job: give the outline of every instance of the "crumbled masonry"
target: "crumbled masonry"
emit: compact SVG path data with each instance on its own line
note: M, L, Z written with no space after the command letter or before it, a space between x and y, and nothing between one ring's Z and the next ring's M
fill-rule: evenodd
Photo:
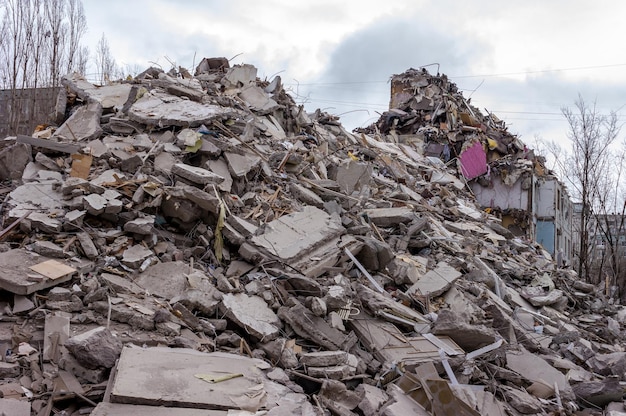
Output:
M29 136L8 137L0 142L0 414L16 416L82 415L107 416L294 415L626 415L623 398L626 381L626 351L623 344L626 307L608 302L603 289L579 281L572 268L556 263L548 250L527 238L533 216L522 210L484 209L475 197L477 186L488 186L487 174L498 175L511 193L530 175L553 175L494 114L481 115L445 76L412 69L393 77L390 108L371 126L348 133L336 117L319 110L309 114L284 90L280 78L259 79L254 65L230 65L225 58L204 58L193 75L151 68L131 80L98 87L75 74L64 77L64 123L43 127Z

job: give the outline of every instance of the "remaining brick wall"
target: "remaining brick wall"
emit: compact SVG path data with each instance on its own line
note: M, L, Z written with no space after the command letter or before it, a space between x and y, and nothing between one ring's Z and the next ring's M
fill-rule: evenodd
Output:
M0 139L9 135L20 134L30 135L36 126L40 124L51 123L50 116L54 111L59 88L31 88L17 91L17 105L14 106L19 113L19 120L18 131L11 132L9 126L10 120L10 116L15 111L11 104L11 90L0 90Z

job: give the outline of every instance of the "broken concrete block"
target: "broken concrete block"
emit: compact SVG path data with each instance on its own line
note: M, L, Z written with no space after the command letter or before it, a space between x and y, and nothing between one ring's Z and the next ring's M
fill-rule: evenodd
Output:
M135 282L139 286L149 291L149 293L159 296L165 299L171 299L185 292L189 287L188 281L186 275L189 270L189 266L185 263L181 261L157 263L147 268L144 272L140 273Z
M464 321L456 314L450 310L445 309L439 311L436 322L431 332L436 335L446 335L453 339L460 347L467 351L471 351L496 342L496 334L493 329L482 325L473 325Z
M520 351L510 351L506 353L507 363L507 367L521 375L532 382L542 382L550 386L557 385L561 393L565 399L573 399L572 388L564 375L542 358L523 349Z
M97 384L105 381L109 373L109 369L102 367L94 369L87 368L79 363L75 357L65 348L62 348L61 353L61 357L59 360L59 368L67 371L85 383Z
M223 182L224 178L208 170L194 166L178 163L172 166L171 172L194 183L203 185L210 184L218 184Z
M440 262L435 269L428 272L423 276L419 278L417 282L410 287L407 291L408 294L417 293L434 297L442 294L452 286L456 280L461 277L461 273L456 270L455 268L444 262Z
M218 189L225 192L230 193L233 185L233 180L229 170L229 166L223 158L213 159L206 162L206 167L215 174L221 176L225 180L218 185Z
M17 143L0 150L0 180L13 179L20 179L26 167L32 160L32 150L30 145Z
M324 202L317 194L301 185L296 183L292 183L289 187L290 192L294 195L295 198L304 204L309 205L315 206L320 209L324 207Z
M65 342L65 346L77 360L82 365L91 369L95 369L99 367L112 368L119 356L122 350L122 343L115 337L111 333L106 327L99 327L94 329L70 338Z
M382 271L395 257L395 256L389 244L373 238L366 238L368 237L362 239L363 245L356 257L367 270L374 271Z
M373 170L371 165L351 160L337 167L336 181L343 193L350 195L356 190L360 190L362 186L369 185L371 179Z
M257 68L252 65L246 64L238 65L231 68L227 71L226 75L222 78L221 83L227 88L240 88L249 84L255 81L257 76Z
M102 114L102 106L96 102L92 102L88 104L80 107L55 131L51 138L61 141L77 142L80 141L89 141L97 139L102 135L103 131L100 125L100 118Z
M376 226L383 227L395 226L401 223L408 223L412 221L416 218L415 214L410 207L399 207L397 208L384 208L368 209L364 210L364 214L366 215L368 220L375 224Z
M21 373L20 364L17 362L12 363L4 362L0 362L0 378L4 379L11 378L18 378Z
M221 311L228 316L231 320L244 329L254 337L260 340L272 340L278 336L282 327L282 323L276 314L268 307L266 302L261 298L257 296L248 296L242 293L236 294L223 294L222 303L220 307Z
M248 173L253 169L257 168L261 162L261 158L256 155L247 153L242 155L236 153L228 152L224 152L224 158L228 164L228 169L231 175L239 179L245 178Z
M344 351L321 351L315 352L303 353L300 358L300 362L302 365L316 367L324 367L335 366L339 365L344 364L348 361L348 353Z
M33 251L43 256L55 258L64 258L69 257L69 253L64 252L63 248L57 245L50 241L44 241L38 240L33 245Z
M278 312L278 316L289 324L294 331L303 338L308 339L332 351L339 350L347 350L351 348L357 340L356 336L352 332L347 335L333 328L323 319L314 315L313 313L301 304L297 304L291 308L285 307L281 307Z
M157 126L161 128L169 126L197 127L203 124L209 125L213 120L223 118L221 117L243 118L245 114L235 109L212 104L204 104L177 97L172 96L165 92L161 92L153 90L149 93L145 94L134 103L128 111L128 116L130 120L150 126Z
M379 410L383 404L387 402L388 396L384 391L374 386L364 383L357 385L357 387L354 392L363 397L361 401L358 405L359 410L360 409L364 416L377 416Z
M129 221L124 224L124 231L131 233L142 235L151 235L154 231L154 216L146 216L144 217L140 217L133 220Z
M122 257L121 262L127 266L136 269L140 267L146 260L155 254L149 249L140 244L136 244L125 250Z
M279 107L279 104L274 100L258 86L249 85L244 87L243 87L239 93L239 97L246 102L251 110L260 114L266 114L270 113Z
M90 194L90 195L83 197L83 208L91 215L97 216L104 213L106 208L108 204L108 200L104 197L98 194Z
M112 289L116 293L131 294L136 295L145 293L145 289L140 286L131 280L111 273L102 273L100 276L101 281L108 287Z
M80 232L76 235L85 256L90 259L94 259L98 257L99 252L88 233L84 232Z
M26 400L18 400L10 398L2 398L0 401L0 415L21 416L31 416L31 403Z
M552 290L546 293L542 287L536 286L529 286L523 288L520 293L523 297L529 301L532 305L537 307L553 305L568 301L564 297L563 291L558 289Z
M277 384L267 379L262 370L268 368L269 364L261 360L221 352L203 353L188 349L154 348L123 348L117 368L117 374L111 389L111 402L117 402L158 406L166 403L170 406L181 406L208 409L245 409L255 412L266 405L266 396L271 384ZM149 379L154 372L158 371L161 382L147 384L139 381ZM249 391L255 391L259 394L249 395Z
M276 258L303 272L310 277L317 276L323 272L322 267L334 265L340 251L337 246L338 239L345 230L337 218L332 217L320 209L310 206L305 206L303 211L283 216L265 225L263 234L257 235L241 246L239 251L243 258L254 263L260 260L268 258Z

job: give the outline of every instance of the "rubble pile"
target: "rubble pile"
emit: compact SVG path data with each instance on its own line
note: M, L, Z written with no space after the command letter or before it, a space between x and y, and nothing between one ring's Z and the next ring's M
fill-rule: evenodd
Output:
M334 116L318 111L310 115L285 92L279 77L261 81L252 65L230 66L225 58L203 59L193 76L182 68L166 73L152 67L133 80L97 87L76 75L65 77L55 114L59 127L43 127L31 136L8 137L1 144L2 175L0 291L0 413L15 415L185 415L433 415L626 414L622 403L626 366L626 353L622 345L624 307L608 304L596 287L579 281L572 270L558 267L543 247L517 237L495 216L479 208L466 182L481 175L480 159L489 145L513 160L523 160L528 151L493 115L481 116L445 77L411 70L401 76L406 88L393 89L391 110L366 131L348 133Z

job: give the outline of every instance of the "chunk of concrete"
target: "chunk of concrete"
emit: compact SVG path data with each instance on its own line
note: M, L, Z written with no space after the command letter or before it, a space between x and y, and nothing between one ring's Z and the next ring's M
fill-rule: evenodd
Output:
M241 179L245 177L251 170L259 166L261 159L259 156L253 154L247 153L242 155L237 153L229 152L225 152L224 157L228 165L229 171L233 177Z
M72 142L85 141L89 141L97 139L102 135L103 131L100 125L100 118L102 114L102 106L96 102L92 102L88 104L80 107L55 131L51 138L60 141L68 141Z
M142 263L155 254L149 249L140 244L136 244L125 250L121 259L122 263L131 268L138 269L142 264Z
M13 179L20 179L26 167L32 160L32 147L26 144L17 143L0 150L0 180Z
M224 117L241 118L245 117L244 113L234 109L213 104L204 104L173 96L165 92L161 92L153 90L149 93L145 94L134 103L128 111L128 116L130 120L147 125L147 126L163 128L168 126L197 127L203 124L207 125L216 119L220 119Z
M496 332L491 328L481 325L474 325L464 321L456 314L450 310L445 309L439 311L437 319L431 332L436 335L446 335L453 339L460 347L467 351L471 351L496 342Z
M194 183L202 185L213 184L218 184L224 181L224 178L208 170L201 168L181 163L176 163L178 164L173 165L171 171L172 173L190 181Z
M336 329L331 327L325 320L315 315L309 310L301 304L297 304L290 308L286 307L281 307L278 312L278 316L289 324L294 331L303 338L310 340L321 346L331 351L342 350L348 350L356 343L357 339L353 332L347 335Z
M154 231L154 216L146 216L144 217L140 217L130 221L126 222L123 227L125 232L132 233L142 235L151 235Z
M240 90L239 97L247 103L251 110L260 114L267 114L273 111L279 107L279 104L274 100L258 86L248 85Z
M445 292L460 278L462 274L449 264L444 262L440 262L435 269L428 272L423 276L419 278L417 282L410 287L407 291L408 294L418 293L424 295L436 297L441 295Z
M377 416L379 410L383 404L387 402L388 396L384 391L374 386L364 383L357 385L355 393L362 395L363 398L358 406L364 416Z
M101 195L97 194L91 194L83 197L83 208L91 215L97 216L104 213L106 208L108 204L108 200Z
M98 257L99 252L93 241L88 233L84 232L80 232L76 235L85 256L90 259L94 259Z
M126 416L130 415L137 416L169 416L173 415L180 416L227 416L229 412L225 410L217 410L197 409L177 407L167 407L155 406L137 405L103 402L101 402L91 411L90 416Z
M415 214L410 207L399 207L395 208L386 208L366 209L364 212L369 220L377 226L382 227L396 226L401 223L408 223L412 221L416 218Z
M29 401L4 398L0 398L0 415L23 416L31 416L31 404Z
M278 337L283 324L278 317L268 306L263 298L256 296L249 296L243 293L233 294L223 294L222 303L220 307L221 311L234 322L256 338L263 341L269 341Z
M23 295L27 295L40 290L55 286L70 280L77 270L67 266L67 271L59 269L58 264L65 265L64 263L58 262L53 264L54 270L53 278L49 278L42 274L31 269L48 261L52 261L52 259L40 256L23 249L14 249L0 254L0 287L15 294ZM46 273L47 269L41 271Z
M506 353L507 367L521 375L532 382L541 382L550 386L557 385L562 395L566 398L573 398L572 393L572 388L564 375L542 358L523 349L520 351L509 351Z
M155 264L147 268L144 272L140 273L135 281L138 285L147 290L152 294L156 295L169 300L185 292L189 287L186 275L189 269L189 265L181 261L174 261Z
M222 191L230 193L233 184L233 180L229 170L228 164L221 158L217 159L213 159L206 162L206 166L209 170L218 175L224 178L224 181L219 184L218 187Z
M336 181L339 186L341 191L349 195L353 193L353 192L370 183L372 176L372 169L371 165L351 160L337 167L337 176Z
M112 368L120 355L122 348L122 344L106 327L99 327L72 337L65 342L65 346L77 360L82 365L91 369L95 369L99 367Z
M305 366L322 367L335 366L339 365L344 364L348 361L348 353L344 351L320 351L316 352L303 353L300 358L300 363Z
M320 209L310 206L305 206L303 211L283 216L265 225L264 232L253 237L247 242L241 245L239 252L243 258L253 263L269 258L277 259L301 271L308 277L315 277L324 272L323 266L333 266L338 258L341 250L337 246L339 238L345 231L338 218L332 217Z

